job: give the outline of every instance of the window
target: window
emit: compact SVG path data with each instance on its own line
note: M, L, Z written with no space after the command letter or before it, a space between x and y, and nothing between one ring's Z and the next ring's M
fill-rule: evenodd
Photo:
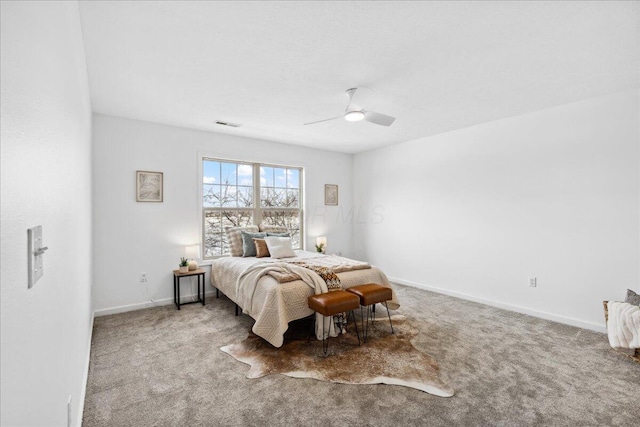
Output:
M246 226L264 224L282 226L291 231L292 246L297 249L302 248L302 168L289 167L254 163L237 162L208 158L202 158L202 168L203 258L208 259L229 254L229 248L224 228L231 226Z

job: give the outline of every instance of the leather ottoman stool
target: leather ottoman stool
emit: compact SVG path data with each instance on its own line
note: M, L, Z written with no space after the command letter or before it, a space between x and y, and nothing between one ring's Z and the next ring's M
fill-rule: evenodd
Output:
M361 307L361 315L363 326L364 343L366 342L368 331L369 322L372 317L372 306L373 308L373 314L375 317L375 303L384 303L385 307L386 307L392 334L394 333L387 301L392 300L392 292L391 288L386 287L376 284L365 284L349 288L346 290L358 296ZM367 307L366 324L364 315L362 313L362 308L363 306Z
M360 346L360 340L356 322L353 310L360 307L360 299L355 294L341 290L338 290L310 296L308 299L309 308L326 317L329 317L342 312L347 312L352 316L358 338L358 343ZM323 320L322 330L323 344L323 353L325 357L328 352L328 332L325 336L324 324ZM348 315L347 320L348 323Z

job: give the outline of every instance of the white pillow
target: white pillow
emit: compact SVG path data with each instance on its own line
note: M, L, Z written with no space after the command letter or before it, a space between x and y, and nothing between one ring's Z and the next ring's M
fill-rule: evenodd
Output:
M296 255L292 248L291 237L286 237L268 236L264 238L272 258L280 258L295 257Z

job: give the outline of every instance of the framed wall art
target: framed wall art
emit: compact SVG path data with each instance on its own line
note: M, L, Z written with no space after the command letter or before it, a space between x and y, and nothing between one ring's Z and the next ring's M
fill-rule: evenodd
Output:
M338 204L338 185L330 184L325 184L325 205L333 206L337 206Z
M163 172L140 171L136 171L136 198L137 202L163 202Z

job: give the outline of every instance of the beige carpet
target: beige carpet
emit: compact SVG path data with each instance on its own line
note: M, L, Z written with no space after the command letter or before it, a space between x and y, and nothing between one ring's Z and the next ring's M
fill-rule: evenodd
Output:
M455 397L442 398L409 388L381 384L351 385L269 375L256 379L245 378L247 367L220 351L220 346L243 341L253 321L247 316L234 317L234 305L224 297L207 299L206 307L196 304L185 306L179 311L167 306L97 318L95 322L83 422L83 426L254 426L273 425L338 426L353 425L400 426L632 426L640 419L640 365L610 349L605 335L409 287L395 286L402 305L400 311L419 332L414 341L414 347L438 360L441 380L456 390ZM594 301L595 309L601 310L601 301Z
M282 347L276 348L251 332L248 337L240 342L222 347L221 350L243 363L250 365L250 369L246 373L246 378L258 378L272 374L280 374L295 378L313 378L318 380L344 384L387 384L412 388L442 397L450 397L454 395L453 389L440 380L438 364L431 356L418 350L412 344L412 340L420 333L401 315L393 315L394 333L390 330L389 321L386 314L371 322L366 343L361 339L360 346L353 324L349 324L348 333L329 339L327 357L322 350L322 342L315 339L308 341L307 336L313 321L301 321L291 325L288 332L297 327L301 333L285 342Z

